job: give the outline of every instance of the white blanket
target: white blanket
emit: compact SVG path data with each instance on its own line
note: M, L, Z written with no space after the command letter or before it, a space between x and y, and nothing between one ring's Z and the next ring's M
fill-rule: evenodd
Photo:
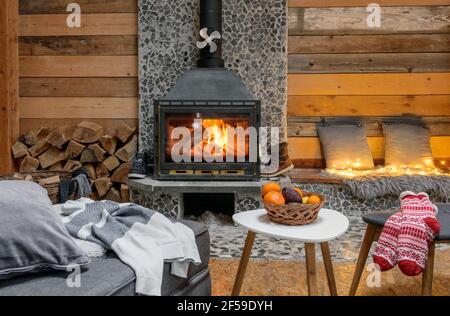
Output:
M161 290L164 262L171 262L171 274L186 278L190 262L200 265L201 261L196 244L194 232L188 227L180 223L174 223L159 213L134 204L121 204L110 201L95 202L88 199L83 199L76 201L68 201L62 207L62 213L71 214L64 219L65 226L71 235L83 240L91 241L115 252L118 257L135 271L136 277L136 292L145 295L161 295Z

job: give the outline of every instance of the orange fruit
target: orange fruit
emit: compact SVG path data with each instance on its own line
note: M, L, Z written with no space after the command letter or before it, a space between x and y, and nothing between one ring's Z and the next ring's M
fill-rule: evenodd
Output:
M268 193L272 191L279 192L281 192L281 188L280 185L274 182L270 182L266 184L265 184L262 189L262 195L263 197Z
M313 195L309 197L308 200L308 204L317 204L321 203L321 201L320 197L316 195Z
M269 204L278 205L284 205L285 203L285 199L282 194L282 193L275 191L269 191L264 197L264 201Z
M303 193L301 189L297 188L294 188L294 190L301 196L299 197L303 197Z

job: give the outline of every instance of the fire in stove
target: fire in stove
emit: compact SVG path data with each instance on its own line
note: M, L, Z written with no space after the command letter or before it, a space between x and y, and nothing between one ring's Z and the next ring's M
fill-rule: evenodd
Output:
M170 137L166 143L166 160L169 162L195 162L220 163L225 161L229 163L250 161L253 157L256 163L257 148L256 150L257 138L257 133L255 128L250 126L249 121L242 118L232 119L205 119L183 120L168 120L167 125L167 130Z

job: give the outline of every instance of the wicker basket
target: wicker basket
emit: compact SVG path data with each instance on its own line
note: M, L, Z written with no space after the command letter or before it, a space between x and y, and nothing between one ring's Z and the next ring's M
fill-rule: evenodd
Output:
M61 181L68 180L70 179L70 173L62 171L37 171L33 172L28 172L23 175L29 175L33 177L33 181L37 183L41 180L56 176L59 176ZM53 204L59 204L59 183L55 183L51 184L42 185L47 191L50 199ZM2 176L0 176L0 180L22 180L17 177L18 173L13 174L9 174Z
M263 201L265 208L270 219L275 222L288 225L305 225L314 222L318 217L320 211L325 202L325 199L322 195L313 193L304 193L304 196L309 196L316 195L320 197L322 203L316 204L309 204L291 203L284 205L277 205L269 204Z

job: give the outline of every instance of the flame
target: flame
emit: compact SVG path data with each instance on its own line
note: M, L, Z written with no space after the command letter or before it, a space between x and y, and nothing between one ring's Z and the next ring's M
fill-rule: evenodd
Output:
M204 140L203 147L207 145L213 146L214 150L211 154L219 156L221 155L223 156L226 154L228 142L228 133L227 128L232 127L224 122L224 120L214 119L204 119L202 123L204 129L209 129L210 133L208 139Z

